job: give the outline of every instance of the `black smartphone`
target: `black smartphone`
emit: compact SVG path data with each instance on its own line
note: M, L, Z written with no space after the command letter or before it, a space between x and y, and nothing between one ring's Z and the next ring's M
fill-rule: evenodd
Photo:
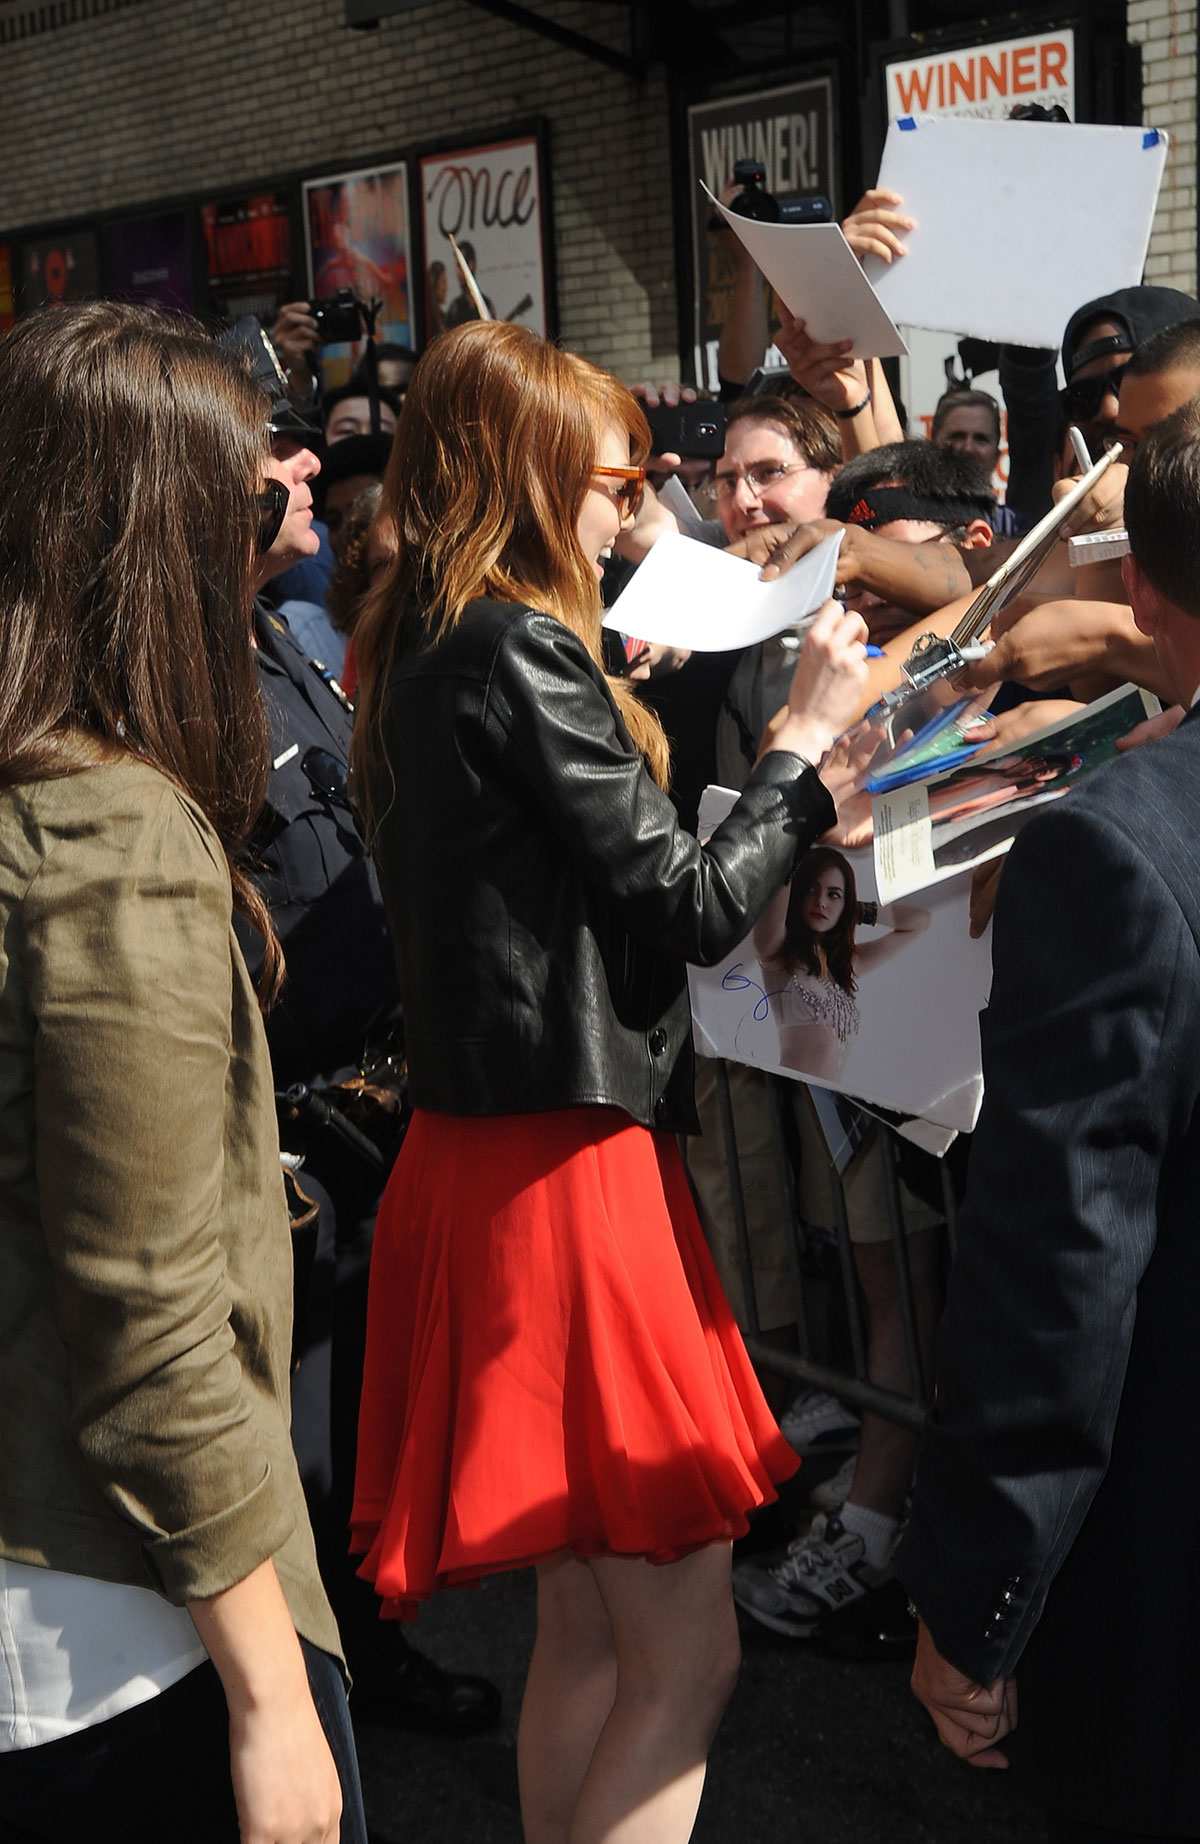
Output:
M692 402L646 410L651 429L654 454L677 453L683 457L717 459L723 453L725 442L725 410L723 405L712 402Z

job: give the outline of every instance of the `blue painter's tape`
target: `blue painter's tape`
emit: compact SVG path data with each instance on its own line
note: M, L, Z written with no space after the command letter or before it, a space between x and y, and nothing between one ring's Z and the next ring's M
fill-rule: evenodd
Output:
M917 125L915 119L910 116L898 119L897 127L902 131L911 131L916 129Z
M1159 144L1161 136L1158 130L1150 129L1143 134L1143 139L1142 143L1143 149L1148 149Z

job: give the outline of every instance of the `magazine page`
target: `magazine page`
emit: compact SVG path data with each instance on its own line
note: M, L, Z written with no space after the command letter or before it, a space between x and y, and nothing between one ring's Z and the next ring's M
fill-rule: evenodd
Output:
M1152 694L1127 684L1057 723L1034 732L999 753L981 752L957 768L879 794L872 800L874 869L881 903L891 903L929 888L1006 850L1022 824L1041 806L1065 795L1073 785L1117 756L1116 740L1161 707Z

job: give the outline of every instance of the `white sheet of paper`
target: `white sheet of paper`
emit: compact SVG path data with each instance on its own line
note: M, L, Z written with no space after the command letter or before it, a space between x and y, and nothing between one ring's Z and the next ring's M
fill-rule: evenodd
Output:
M705 521L690 499L678 476L672 474L657 491L658 500L676 517L685 536L698 537Z
M856 358L906 356L908 348L837 224L796 225L761 223L728 211L705 186L705 190L793 316L802 319L811 338L822 344L849 338L855 341L850 356Z
M863 265L892 320L903 325L1055 350L1074 310L1095 297L1140 282L1167 151L1167 137L1159 130L1098 125L907 117L889 126L877 186L897 192L917 227L903 237L909 255L890 264L868 256Z
M733 650L767 640L815 612L832 596L841 531L822 541L788 571L770 583L760 581L760 566L679 534L667 533L657 541L603 621L603 626L648 642L700 652Z

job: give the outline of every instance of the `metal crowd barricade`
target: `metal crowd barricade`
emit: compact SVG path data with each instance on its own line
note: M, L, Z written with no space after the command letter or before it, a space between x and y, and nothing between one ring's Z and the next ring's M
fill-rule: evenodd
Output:
M764 1341L760 1334L755 1277L737 1143L737 1133L726 1063L716 1063L716 1090L746 1318L746 1345L756 1364L828 1392L859 1412L866 1409L918 1432L927 1406L921 1369L902 1200L892 1130L879 1123L890 1246L894 1264L909 1383L907 1395L872 1384L867 1374L865 1329L842 1181L831 1158L828 1163L830 1197L849 1356L848 1368L840 1368L814 1350L812 1297L817 1285L828 1286L828 1277L816 1274L808 1261L797 1197L796 1173L788 1127L796 1084L781 1076L766 1077L771 1116L771 1134L786 1225L795 1311L796 1351L784 1351ZM943 1205L950 1251L954 1248L955 1200L949 1171L943 1160L941 1171Z

